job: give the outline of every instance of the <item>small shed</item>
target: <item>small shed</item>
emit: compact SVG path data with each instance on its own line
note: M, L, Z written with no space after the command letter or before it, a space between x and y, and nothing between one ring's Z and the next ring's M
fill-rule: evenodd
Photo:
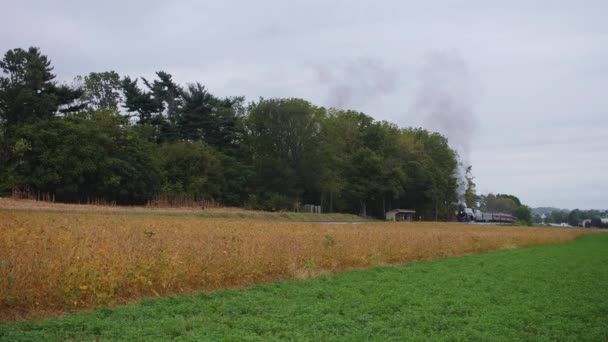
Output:
M314 213L321 214L322 212L322 207L320 206L310 204L306 204L302 206L300 210L301 212L310 213Z
M411 222L415 213L415 210L403 209L394 209L389 211L385 213L386 220L392 221L407 222Z

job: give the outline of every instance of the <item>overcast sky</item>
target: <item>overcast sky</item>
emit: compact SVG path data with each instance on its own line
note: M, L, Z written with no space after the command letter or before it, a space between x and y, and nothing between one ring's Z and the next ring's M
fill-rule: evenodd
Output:
M74 76L94 71L114 70L123 75L150 77L157 70L169 71L179 83L200 81L218 96L244 95L249 101L262 97L301 97L319 105L355 109L402 126L420 126L445 133L467 163L472 164L479 192L510 193L532 206L556 206L566 208L608 208L608 1L446 1L293 1L22 1L5 2L0 19L0 49L3 53L10 48L36 46L51 58L59 81L70 81Z

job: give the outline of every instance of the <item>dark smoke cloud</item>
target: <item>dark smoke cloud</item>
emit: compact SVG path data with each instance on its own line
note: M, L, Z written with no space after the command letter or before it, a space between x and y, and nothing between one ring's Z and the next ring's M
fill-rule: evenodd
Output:
M442 51L429 54L420 72L420 85L413 106L412 112L423 117L423 126L427 129L438 132L446 136L451 147L458 152L461 165L458 171L458 177L462 180L464 176L464 169L471 164L472 140L477 128L477 121L474 111L474 95L476 87L465 62L461 56L454 52ZM465 192L461 188L459 192Z
M329 68L325 66L316 67L317 76L320 83L328 88L328 97L326 102L329 107L340 109L352 108L363 105L369 100L377 96L389 94L396 89L396 85L395 72L381 61L376 59L368 58L362 58L350 63L333 68Z

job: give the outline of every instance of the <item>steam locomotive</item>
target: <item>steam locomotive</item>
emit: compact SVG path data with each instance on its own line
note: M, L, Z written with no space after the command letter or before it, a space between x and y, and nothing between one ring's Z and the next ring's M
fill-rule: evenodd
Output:
M515 222L516 218L510 214L490 212L483 212L477 209L468 208L462 204L457 213L457 218L459 222L494 222L511 223Z

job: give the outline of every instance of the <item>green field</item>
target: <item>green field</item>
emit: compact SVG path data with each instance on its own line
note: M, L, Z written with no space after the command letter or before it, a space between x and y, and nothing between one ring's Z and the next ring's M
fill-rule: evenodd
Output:
M228 290L207 294L146 300L139 304L113 309L103 309L40 322L0 323L0 340L12 341L21 340L163 340L170 339L193 340L342 340L485 340L535 340L608 341L608 234L596 234L583 237L572 243L490 253L396 266L378 267L370 270L349 272L305 281L286 281L239 290Z

